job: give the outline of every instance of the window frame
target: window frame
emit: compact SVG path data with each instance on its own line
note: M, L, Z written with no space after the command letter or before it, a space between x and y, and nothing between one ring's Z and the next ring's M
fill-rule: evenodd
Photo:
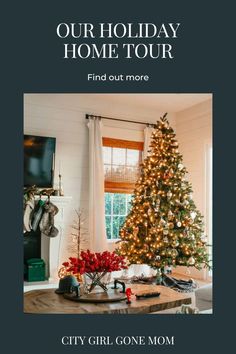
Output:
M114 196L112 196L111 207L111 214L106 214L106 211L105 214L105 218L107 217L111 217L111 234L113 234L113 221L114 217L126 217L126 216L128 212L128 203L130 202L127 197L132 195L129 193L123 193L127 196L125 196L126 200L125 203L126 215L120 214L114 214L113 211L114 200ZM110 242L116 242L121 239L119 237L115 238L109 238L107 237L107 241ZM107 192L105 193L109 193L111 192ZM113 194L115 193L110 193ZM105 235L107 236L107 234Z
M135 150L139 150L140 154L139 158L141 164L142 161L142 157L144 145L144 143L139 141L134 141L119 139L111 138L107 137L103 137L102 142L104 147L119 148ZM110 193L119 193L132 194L135 187L135 183L121 182L104 181L104 191Z
M104 147L121 148L127 149L136 150L140 151L140 156L139 160L141 164L142 162L143 153L144 147L144 143L139 141L134 141L112 138L106 137L102 137L102 142ZM128 195L132 195L135 187L135 183L119 182L104 181L104 193L123 193ZM107 242L111 243L116 242L121 239L119 238L107 238ZM106 213L105 214L105 216L109 216ZM127 204L126 207L127 209Z

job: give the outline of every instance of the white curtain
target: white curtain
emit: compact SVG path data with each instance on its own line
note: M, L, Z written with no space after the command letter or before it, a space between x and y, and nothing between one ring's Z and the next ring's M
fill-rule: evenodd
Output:
M104 167L103 162L102 139L102 125L100 117L91 117L88 124L89 132L89 231L90 247L91 251L96 252L101 252L107 250L107 242L105 224L105 212L104 189Z
M155 272L151 267L145 264L141 264L139 265L134 264L129 267L129 275L133 276L134 275L139 276L143 275L146 276L153 276ZM143 160L149 155L148 150L150 150L150 148L149 147L152 140L151 138L153 130L155 130L151 127L147 126L146 127L144 130L144 143Z
M148 156L148 152L150 144L152 140L151 138L152 134L152 133L154 130L154 128L147 126L146 127L144 130L144 144L143 159L144 159Z

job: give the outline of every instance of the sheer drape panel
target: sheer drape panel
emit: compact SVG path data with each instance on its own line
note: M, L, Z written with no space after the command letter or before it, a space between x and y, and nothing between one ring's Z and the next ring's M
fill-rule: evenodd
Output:
M145 264L134 264L129 267L129 274L132 276L137 275L135 276L140 276L142 275L147 276L151 276L155 274L155 271L149 266ZM144 130L144 141L143 156L143 160L149 155L148 150L151 150L150 147L152 133L154 129L152 127L146 126Z
M105 212L104 189L104 167L103 162L102 139L102 135L101 131L102 125L100 117L90 117L88 125L89 131L89 228L90 250L97 252L101 252L107 249L107 243L105 223Z
M144 130L144 147L143 156L143 160L147 157L149 153L148 154L148 150L150 150L150 145L152 138L151 140L152 133L154 129L152 127L146 126L146 128Z

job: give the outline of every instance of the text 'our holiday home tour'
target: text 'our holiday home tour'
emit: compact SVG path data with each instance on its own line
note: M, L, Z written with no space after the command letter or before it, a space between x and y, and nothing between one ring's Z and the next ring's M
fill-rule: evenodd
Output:
M152 59L174 59L174 54L173 40L177 39L179 35L179 31L180 23L162 23L158 24L152 23L99 23L97 26L92 23L70 23L62 22L57 25L56 30L57 37L64 41L63 59L117 59L121 57L128 59L136 58L141 59L149 58ZM90 43L94 39L100 40L98 43Z

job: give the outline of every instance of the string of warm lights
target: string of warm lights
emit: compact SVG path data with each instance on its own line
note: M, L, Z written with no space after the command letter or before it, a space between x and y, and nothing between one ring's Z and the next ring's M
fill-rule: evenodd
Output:
M162 268L167 265L177 265L194 266L199 269L203 266L209 267L209 262L206 242L208 238L204 235L203 218L197 209L192 197L192 186L185 178L187 171L183 164L183 158L178 149L178 144L175 133L164 115L156 124L152 137L149 154L141 165L141 174L136 184L133 197L130 211L120 232L121 241L118 247L118 252L127 258L130 264L148 264L153 267L158 268Z

